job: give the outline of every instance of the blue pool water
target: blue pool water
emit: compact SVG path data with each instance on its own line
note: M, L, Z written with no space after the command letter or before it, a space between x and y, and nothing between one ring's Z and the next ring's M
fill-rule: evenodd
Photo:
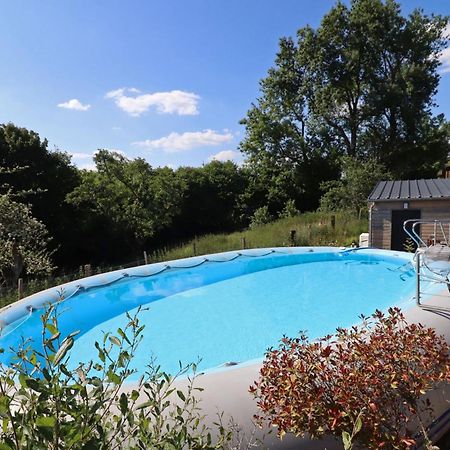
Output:
M367 252L275 255L237 258L233 261L220 263L208 262L198 267L187 269L172 269L151 277L127 278L107 286L90 289L72 296L60 305L60 327L63 334L76 330L81 331L72 350L71 363L74 367L80 362L97 357L93 342L101 340L105 331L115 331L127 323L126 310L133 314L139 305L145 305L148 309L140 312L140 322L145 325L144 337L133 364L142 372L153 355L164 371L175 373L179 367L179 362L189 363L201 358L200 369L205 370L216 368L229 361L244 362L263 357L268 347L275 346L283 335L294 336L301 330L306 330L309 337L314 338L333 332L337 326L345 327L357 323L359 314L368 315L378 308L383 310L390 306L401 305L412 297L415 288L413 267L400 258ZM16 347L22 337L33 337L38 348L41 329L40 315L36 311L12 332L0 338L0 346L4 348ZM2 361L8 362L8 351Z

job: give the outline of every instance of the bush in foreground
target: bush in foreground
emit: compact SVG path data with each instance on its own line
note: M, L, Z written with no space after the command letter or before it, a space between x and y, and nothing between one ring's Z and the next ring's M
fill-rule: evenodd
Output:
M183 449L196 450L231 449L244 448L244 440L222 425L221 416L212 428L206 427L195 393L202 389L194 387L194 376L188 377L185 390L177 388L174 383L176 378L161 371L151 363L145 375L135 384L134 389L123 389L125 383L134 372L132 362L135 351L141 340L144 327L139 324L138 315L129 316L129 322L124 329L118 329L117 335L105 333L102 342L95 344L99 362L80 363L74 370L70 363L70 350L74 343L75 332L63 338L58 329L58 321L55 307L51 307L43 314L42 351L33 350L29 341L17 353L15 363L10 367L0 366L0 450L38 449L69 450L104 450L119 449L142 450L146 449L173 450ZM179 375L187 375L196 369L194 364L180 369Z
M330 434L342 437L346 449L352 448L352 442L357 442L367 448L406 449L415 444L413 429L419 425L423 429L421 414L431 407L428 402L421 402L421 397L438 383L449 379L449 347L443 338L436 335L435 330L415 324L407 324L399 309L390 309L387 316L378 311L369 318L363 318L362 326L355 326L349 329L337 329L336 335L310 343L304 334L295 339L283 338L279 349L269 351L260 372L260 378L250 389L257 399L261 414L257 418L260 423L268 420L269 424L278 428L279 438L288 433L315 438ZM412 419L416 420L415 426L411 426Z

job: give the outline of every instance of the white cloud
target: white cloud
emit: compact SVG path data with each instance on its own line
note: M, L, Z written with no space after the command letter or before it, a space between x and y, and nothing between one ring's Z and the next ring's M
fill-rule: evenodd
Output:
M444 32L444 36L447 40L448 44L448 47L443 50L440 55L440 61L442 65L440 69L440 73L450 73L450 22L446 27Z
M219 152L216 154L212 155L207 159L210 161L216 160L219 161L227 161L231 160L232 161L236 159L240 156L240 153L236 151L232 150L224 150Z
M84 105L77 99L71 99L65 102L57 104L58 107L73 110L82 111L86 111L90 109L91 105L88 104Z
M88 159L92 158L93 154L91 153L72 152L71 152L69 154L75 159Z
M87 164L78 165L79 169L93 171L97 171L97 167L96 167L95 163L91 163Z
M233 135L230 133L219 133L213 130L207 129L199 132L187 132L180 134L175 132L171 133L167 136L154 140L149 140L134 142L133 145L144 147L150 149L161 149L168 153L173 153L200 147L215 146L229 142L233 139Z
M155 107L157 112L161 114L194 115L198 114L198 101L201 97L193 93L179 90L174 90L166 92L159 92L143 94L136 88L120 88L107 93L105 97L114 100L115 104L121 109L132 116L137 117L146 112L152 107Z
M83 168L89 168L90 171L93 164L94 166L96 165L92 163L84 163L84 164L80 161L88 160L88 159L92 161L94 157L98 152L100 150L96 150L96 151L90 153L76 152L69 152L69 153L75 161L75 163L78 167ZM125 152L118 149L109 148L105 148L110 152L114 152L119 154L127 158L127 154Z

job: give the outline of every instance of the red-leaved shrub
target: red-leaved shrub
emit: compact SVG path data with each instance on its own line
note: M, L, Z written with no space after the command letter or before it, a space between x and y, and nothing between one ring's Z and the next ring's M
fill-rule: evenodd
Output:
M368 448L401 449L408 448L415 443L410 425L412 418L420 419L421 396L440 382L449 380L449 347L443 338L437 335L433 329L417 324L407 324L400 309L389 309L388 316L377 310L370 318L362 317L362 324L348 329L337 329L336 334L310 343L304 334L295 339L283 337L279 349L269 350L260 372L260 379L249 388L254 395L261 413L257 418L260 423L267 420L271 426L277 426L280 438L287 432L303 437L307 432L312 439L327 434L346 437L355 435L355 421L359 416L355 440Z

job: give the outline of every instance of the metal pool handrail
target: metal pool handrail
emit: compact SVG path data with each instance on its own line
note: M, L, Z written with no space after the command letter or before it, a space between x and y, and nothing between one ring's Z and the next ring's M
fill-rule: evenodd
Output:
M406 234L416 243L418 247L428 247L437 243L437 236L438 228L442 234L445 245L449 246L450 236L450 220L443 219L443 220L436 219L432 220L408 219L403 224L403 228ZM432 244L429 244L424 241L420 235L420 232L415 228L420 225L433 225L434 229ZM444 229L444 225L448 225L448 229L447 234ZM406 225L412 224L410 231Z
M444 284L450 289L450 282L449 278L450 270L450 265L446 276L442 275L442 270L437 271L436 269L427 264L426 259L428 256L432 260L432 251L438 245L442 245L444 248L449 247L450 237L450 220L446 219L423 220L417 219L408 219L403 224L403 228L405 232L417 245L417 249L414 256L416 276L416 303L418 307L423 307L420 300L421 279L424 279ZM416 228L421 225L433 225L433 233L431 241L427 242L420 236L420 232ZM422 267L427 269L431 275L421 272ZM441 233L443 239L438 241L438 232ZM445 226L449 227L446 234ZM449 310L449 308L443 308L441 309ZM410 224L412 224L410 229L408 229Z

